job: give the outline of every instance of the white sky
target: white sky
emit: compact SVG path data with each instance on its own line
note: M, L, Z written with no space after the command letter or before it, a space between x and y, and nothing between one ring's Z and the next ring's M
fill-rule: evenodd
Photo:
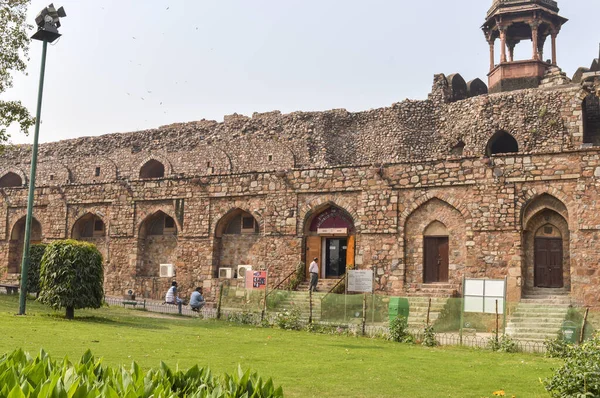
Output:
M479 77L486 82L489 65L488 46L480 29L492 0L202 0L55 0L55 6L64 6L68 15L62 22L62 39L49 47L40 141L45 142L78 137L139 130L173 123L205 119L222 120L223 116L236 112L242 114L279 110L283 112L321 110L340 108L357 111L386 106L406 99L424 99L429 94L434 73L460 73L467 81ZM598 55L600 2L596 0L558 0L562 15L570 19L558 38L558 63L570 77L579 66L589 66ZM28 75L15 75L15 88L2 95L2 99L21 100L35 114L42 43L32 42ZM30 21L34 25L34 16L52 0L31 0ZM531 42L523 42L517 48L517 59L531 56ZM31 143L34 130L27 138L12 127L13 143ZM544 58L550 57L548 39Z

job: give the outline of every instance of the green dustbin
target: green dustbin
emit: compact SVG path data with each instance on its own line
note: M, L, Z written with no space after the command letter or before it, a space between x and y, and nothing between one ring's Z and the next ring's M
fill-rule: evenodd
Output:
M396 297L391 297L389 303L389 310L388 312L389 316L390 321L394 319L399 315L403 316L408 318L409 314L409 304L408 299L404 298Z
M577 331L578 327L577 326L574 322L570 321L564 321L562 325L561 330L563 338L564 341L570 344L575 344L577 341Z

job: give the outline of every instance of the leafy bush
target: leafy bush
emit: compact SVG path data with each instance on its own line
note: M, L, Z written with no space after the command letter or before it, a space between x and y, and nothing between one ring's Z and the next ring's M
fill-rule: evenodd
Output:
M230 322L237 323L245 325L256 325L260 322L256 320L260 319L258 316L252 313L245 311L241 312L232 312L227 315L227 321Z
M412 335L408 332L408 321L406 317L399 315L395 318L390 320L389 327L389 339L396 342L409 343L413 343L414 339Z
M287 330L301 330L302 328L301 318L301 313L300 309L296 307L292 307L292 309L277 314L275 321L276 324L279 328Z
M180 397L199 398L250 398L278 398L284 396L281 387L275 388L271 379L264 381L256 373L244 372L239 368L236 376L225 374L219 377L213 375L209 369L195 366L187 371L173 371L161 361L160 367L143 373L138 365L134 362L129 370L122 366L114 368L102 366L102 360L96 360L90 351L86 352L78 363L74 364L67 360L54 361L43 351L34 359L20 349L0 358L0 398L25 397L101 397L117 398L121 397L170 398Z
M88 308L100 308L102 304L104 295L103 288L103 273L102 256L93 244L71 240L62 240L54 242L47 246L41 261L40 280L40 290L39 301L56 309L66 308L66 319L73 319L75 309Z
M552 397L600 397L600 334L597 334L594 338L579 346L574 346L570 348L566 354L565 361L562 367L558 368L550 379L543 380L545 387Z
M438 344L435 337L435 334L433 326L429 325L430 326L425 326L424 330L424 334L423 338L422 345L429 347L434 347Z
M554 339L549 339L545 340L544 345L546 349L546 354L545 352L546 357L553 358L567 358L572 347L573 346L569 344L560 336Z
M488 348L494 351L509 353L515 353L519 351L517 343L509 336L504 334L499 338L495 337L497 336L491 337L488 341Z
M290 291L296 290L299 285L306 280L306 276L305 265L303 262L301 262L297 264L295 273L293 277L291 279L288 288Z
M40 267L42 258L47 245L43 244L36 244L30 246L28 271L27 288L27 293L35 293L39 294L40 290Z

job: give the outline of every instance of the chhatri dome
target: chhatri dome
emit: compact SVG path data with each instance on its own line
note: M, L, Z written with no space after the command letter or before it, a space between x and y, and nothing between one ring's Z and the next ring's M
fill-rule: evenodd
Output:
M541 79L549 67L557 65L556 39L561 27L569 20L559 15L558 2L551 0L495 0L487 14L485 23L481 27L490 46L490 62L489 85L490 93L537 87ZM514 60L514 47L523 40L532 41L532 55L530 59L522 60ZM552 50L551 59L545 61L543 52L545 42L549 36L552 41ZM500 39L500 52L499 63L496 62L495 49L495 41Z

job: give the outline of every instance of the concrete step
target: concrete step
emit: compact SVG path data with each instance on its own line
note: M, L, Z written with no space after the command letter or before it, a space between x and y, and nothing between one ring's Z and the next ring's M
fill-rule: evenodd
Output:
M523 297L536 296L549 296L556 295L565 296L569 296L570 292L564 289L545 289L539 288L537 289L529 289L524 291L523 293Z
M520 303L527 304L550 305L554 304L561 305L567 305L567 306L571 304L571 299L568 297L551 296L553 297L535 298L523 298Z

